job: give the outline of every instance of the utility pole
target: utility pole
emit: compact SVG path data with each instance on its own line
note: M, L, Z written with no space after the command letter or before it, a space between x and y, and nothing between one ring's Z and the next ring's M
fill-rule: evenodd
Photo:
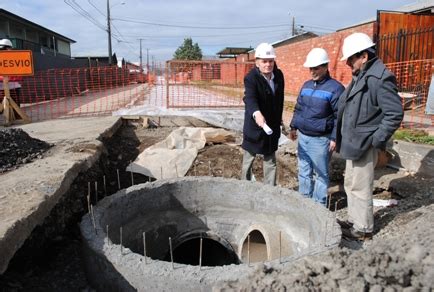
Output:
M110 14L110 5L109 0L107 0L107 25L108 39L108 43L109 65L112 65L112 50L111 35L111 31Z
M147 47L146 51L147 49L147 73L149 73L149 50Z
M142 58L142 39L139 39L140 43L140 73L144 72L143 71Z

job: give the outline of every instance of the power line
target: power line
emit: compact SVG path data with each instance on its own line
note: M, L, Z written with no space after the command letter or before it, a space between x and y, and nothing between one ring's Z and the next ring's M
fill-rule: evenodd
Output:
M64 0L64 3L71 7L72 8L82 16L91 22L96 26L101 29L105 31L107 30L105 26L99 22L90 14L77 3L76 2L75 0Z
M219 37L223 37L238 36L251 35L255 35L269 33L287 32L289 30L287 29L283 29L279 30L262 31L248 32L241 33L227 34L221 34L213 35L215 34L205 35L189 35L189 37L194 38L198 38ZM126 37L139 38L150 39L181 38L185 36L177 35L146 35L123 35Z
M184 28L199 29L251 29L266 28L288 26L288 24L280 24L270 25L241 27L241 26L235 27L231 27L209 26L204 26L182 25L176 25L164 23L159 23L142 21L138 20L119 18L113 18L113 19L124 22L136 23L150 25L168 27Z
M106 14L105 14L90 1L92 0L88 0L89 4L95 8L95 10L97 10L102 16L106 17Z

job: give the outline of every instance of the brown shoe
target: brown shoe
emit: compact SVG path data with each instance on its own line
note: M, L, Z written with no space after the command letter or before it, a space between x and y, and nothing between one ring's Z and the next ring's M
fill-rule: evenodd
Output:
M373 236L371 232L366 232L358 231L352 227L350 228L342 228L342 233L343 237L349 240L361 240L359 241L371 240Z
M353 223L347 220L341 220L337 219L337 223L342 227L340 228L350 229L353 225Z

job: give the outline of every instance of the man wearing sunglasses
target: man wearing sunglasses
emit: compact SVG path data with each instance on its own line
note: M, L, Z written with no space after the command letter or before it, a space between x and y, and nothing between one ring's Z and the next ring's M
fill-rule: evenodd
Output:
M299 193L325 206L327 205L327 196L329 181L329 160L332 152L335 151L337 102L339 97L344 89L343 85L331 77L328 70L329 57L326 51L321 48L314 48L308 54L305 62L303 66L309 68L312 79L305 82L300 91L290 125L290 139L294 140L298 138L298 171Z

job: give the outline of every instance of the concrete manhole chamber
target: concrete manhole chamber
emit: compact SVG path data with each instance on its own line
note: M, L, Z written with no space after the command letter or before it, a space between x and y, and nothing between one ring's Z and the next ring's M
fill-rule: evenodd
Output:
M270 264L284 265L304 255L324 251L339 244L341 234L333 213L321 206L291 190L251 182L229 179L206 177L187 177L181 179L163 180L130 187L100 201L90 214L83 217L81 224L88 277L94 287L102 291L154 290L209 291L218 281L235 281L247 277L257 262L271 262ZM146 245L146 258L143 254ZM174 259L173 265L171 261L172 255Z

